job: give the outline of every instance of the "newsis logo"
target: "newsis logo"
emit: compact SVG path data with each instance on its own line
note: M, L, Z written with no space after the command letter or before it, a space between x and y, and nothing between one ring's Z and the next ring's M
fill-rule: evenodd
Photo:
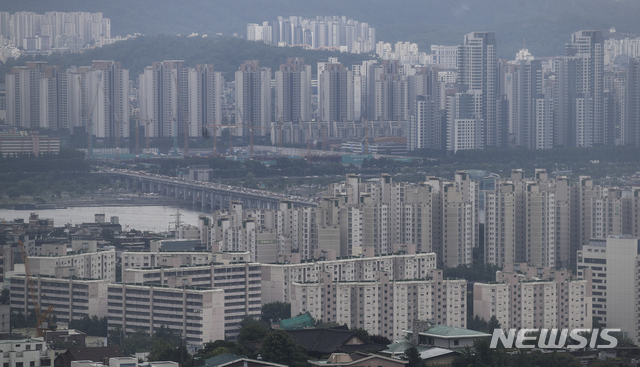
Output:
M499 340L506 349L513 348L515 343L515 348L534 348L549 349L574 348L578 349L586 347L602 349L615 348L619 341L609 333L619 333L622 329L574 329L570 331L562 328L558 339L558 335L559 329L521 329L518 331L515 329L509 329L507 336L501 329L494 329L493 335L491 340L490 347L496 349ZM568 335L576 344L572 344L566 345L567 339ZM609 344L598 344L598 336ZM590 340L583 336L584 333L591 333ZM539 336L531 335L539 332Z

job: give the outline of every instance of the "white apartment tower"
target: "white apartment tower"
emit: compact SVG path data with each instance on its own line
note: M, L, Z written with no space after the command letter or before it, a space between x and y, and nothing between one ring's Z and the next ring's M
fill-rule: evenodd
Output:
M275 120L286 122L311 121L311 65L304 65L304 58L288 58L287 63L280 66L280 70L275 72L275 93L276 113Z
M324 65L324 69L318 74L318 112L319 120L323 122L348 121L353 121L354 107L354 101L353 78L352 72L339 63L335 59L333 63L328 63Z
M235 74L235 84L236 108L235 115L237 130L240 136L248 137L252 132L255 137L267 135L267 131L270 127L272 118L271 103L271 69L264 67L260 67L257 60L244 61L245 62Z
M480 94L482 98L479 118L482 119L484 137L482 140L484 146L498 146L497 137L496 115L497 85L497 45L495 32L473 32L464 36L464 44L458 47L458 82L463 90L473 91Z
M215 127L221 125L222 119L222 90L224 82L221 72L215 71L213 65L205 64L188 69L188 112L185 120L190 137L201 137L206 130L208 136L213 137L214 135L219 136L222 134L222 129Z

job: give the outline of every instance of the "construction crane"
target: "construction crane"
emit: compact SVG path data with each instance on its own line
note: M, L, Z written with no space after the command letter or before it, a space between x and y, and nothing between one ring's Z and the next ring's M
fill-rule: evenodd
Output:
M122 117L115 113L113 104L112 104L108 94L103 84L102 89L105 96L109 105L109 111L113 114L115 122L115 130L114 132L116 140L115 141L116 154L116 158L118 161L120 157L120 153L121 123Z
M180 98L179 97L179 90L177 78L178 70L180 69L175 69L175 73L172 73L175 85L176 96L176 100L179 106L174 110L170 103L170 112L172 121L172 125L173 143L173 156L177 156L178 152L177 151L178 145L177 141L179 129L178 126L178 109L180 109L179 102Z
M230 133L229 150L231 154L231 152L233 143L233 139L234 135L233 136L232 129L234 129L238 127L235 125L219 125L214 122L215 123L206 125L206 127L211 128L213 128L213 134L212 132L213 140L213 154L214 156L218 156L217 142L217 129L220 128L228 128Z
M189 149L189 134L190 122L187 118L187 120L185 123L185 136L184 153L183 151L184 158L187 158Z
M91 158L93 154L92 137L92 129L93 127L92 114L98 99L98 92L100 88L100 85L102 81L102 74L100 71L98 74L99 80L96 87L95 96L89 110L86 105L86 98L85 101L85 110L87 110L87 124L88 146L88 157ZM79 77L78 81L81 92L83 88L81 79Z
M329 149L329 142L328 138L329 122L327 122L326 126L325 124L321 125L322 131L322 150L324 151L328 151Z
M283 120L282 113L279 113L279 109L277 105L276 106L276 116L279 116L278 121L278 129L279 127L278 136L278 153L279 157L283 157Z
M365 118L364 123L364 143L363 154L369 154L369 131L368 122Z
M271 128L269 127L255 127L253 121L251 120L247 122L249 122L249 135L250 139L249 156L253 158L254 146L254 130L271 130ZM240 119L243 127L244 129L244 118L242 113L243 112L238 109L236 109L236 110L240 116Z
M136 118L135 120L137 121L136 126L136 152L140 151L139 150L139 123L140 121L144 121L146 123L145 130L146 147L147 157L148 158L150 147L149 125L154 121L151 119L142 119Z
M19 245L22 256L23 261L27 280L29 288L29 291L31 295L37 322L36 327L36 337L44 337L44 330L51 330L48 328L43 327L43 323L49 316L53 311L53 305L50 305L44 313L41 312L40 304L38 301L38 297L36 294L36 290L34 286L30 269L28 257L23 242L19 240Z

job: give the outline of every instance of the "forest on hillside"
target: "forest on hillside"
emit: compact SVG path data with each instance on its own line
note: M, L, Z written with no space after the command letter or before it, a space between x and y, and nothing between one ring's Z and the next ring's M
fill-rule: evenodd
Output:
M91 65L92 60L113 60L121 62L124 68L129 70L130 78L134 79L144 68L155 62L166 60L185 60L185 66L194 66L198 64L213 64L215 70L222 72L227 81L234 80L234 73L245 60L259 60L261 66L268 66L274 71L279 69L279 65L286 63L287 57L303 57L306 63L312 66L312 75L316 73L316 63L331 57L337 57L344 65L349 67L355 63L374 58L374 56L326 51L306 50L295 47L274 47L258 42L249 41L236 37L213 36L204 38L170 35L156 35L154 36L140 36L136 38L93 49L80 53L55 53L49 56L27 56L14 60L10 60L5 64L0 66L0 82L4 82L5 75L14 66L23 65L30 60L43 60L52 65L60 65L63 70L73 65L78 66Z

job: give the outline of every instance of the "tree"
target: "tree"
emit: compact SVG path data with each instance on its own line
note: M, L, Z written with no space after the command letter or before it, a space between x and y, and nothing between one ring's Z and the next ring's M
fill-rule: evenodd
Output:
M380 344L385 345L389 345L393 342L384 336L380 335L373 335L369 337L372 343Z
M232 342L223 340L215 340L217 341L205 343L203 348L197 351L197 353L193 356L200 359L206 359L217 355L222 351L227 351L234 354L239 355L246 355L254 358L243 346L237 343Z
M242 327L238 336L238 341L241 343L256 341L263 339L268 333L268 330L257 322L254 322Z
M11 312L10 317L10 325L12 329L17 328L22 328L26 327L26 320L24 315L21 311L17 313Z
M493 330L498 329L500 329L501 326L495 315L492 315L491 319L490 319L488 324L488 328L487 332L489 333L493 333Z
M290 336L284 330L275 330L271 332L263 339L259 352L262 358L267 361L270 362L282 364L292 367L301 367L306 366L308 357L304 348L296 344Z
M366 330L362 328L358 328L351 330L356 332L355 336L356 336L361 340L366 343L370 342L370 336L367 330Z
M0 294L0 304L4 305L8 305L10 302L10 290L7 288L3 288Z
M314 328L332 328L341 326L341 325L335 322L331 321L314 320Z
M607 358L604 360L597 360L590 364L589 366L592 367L614 367L618 366L618 365L613 358Z
M69 328L79 330L91 336L97 336L108 337L107 324L107 317L98 318L96 315L90 317L86 315L80 320L71 320L69 323Z
M22 194L22 190L21 190L17 187L9 187L5 192L8 197L12 199L16 199L20 197Z
M285 319L291 318L291 305L292 304L278 301L277 302L273 302L262 305L262 310L261 319L265 322L269 324Z
M420 356L420 354L415 346L411 346L411 347L405 350L404 354L405 358L408 362L405 367L421 367L424 361Z
M173 355L175 347L170 344L164 339L157 339L153 344L153 346L148 356L148 361L167 361L171 359Z

